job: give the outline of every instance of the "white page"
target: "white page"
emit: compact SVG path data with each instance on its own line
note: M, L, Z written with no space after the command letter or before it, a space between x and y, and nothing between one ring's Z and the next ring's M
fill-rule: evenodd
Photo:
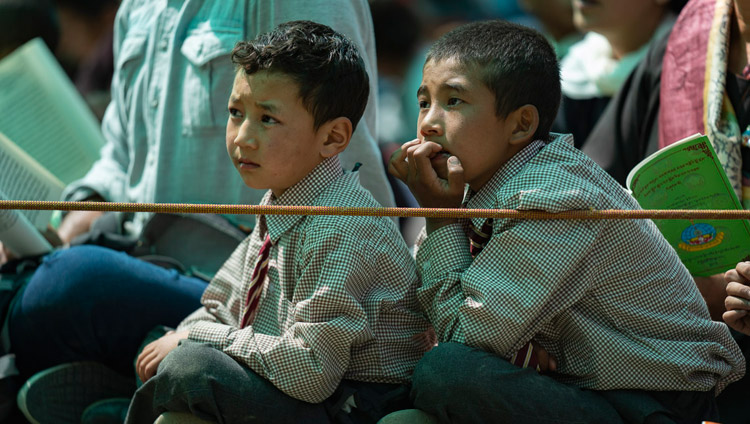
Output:
M9 138L65 184L69 183L83 176L99 156L99 150L104 143L99 124L93 114L42 40L33 39L0 61L0 130Z
M0 189L10 200L59 200L64 187L62 183L37 163L0 132ZM25 210L21 212L31 224L42 230L47 227L52 211L36 210Z
M31 223L27 220L25 216L18 211L14 210L0 210L0 241L12 252L19 257L32 256L46 253L52 250L52 246ZM0 190L0 200L7 200L7 196Z

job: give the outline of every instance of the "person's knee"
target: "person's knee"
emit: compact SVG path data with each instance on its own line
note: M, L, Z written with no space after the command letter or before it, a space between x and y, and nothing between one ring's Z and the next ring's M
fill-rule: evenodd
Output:
M439 399L447 400L453 393L465 393L473 387L471 372L464 372L465 367L461 364L469 348L464 345L456 343L441 343L432 349L420 359L415 369L412 379L412 395L422 399L427 402L435 402Z
M101 285L101 281L91 276L98 274L97 268L106 265L99 259L105 249L93 246L80 246L56 252L45 258L30 280L24 292L21 304L25 314L30 318L45 316L45 314L58 314L62 306L68 307L73 304L78 304L91 296L97 285Z
M157 372L161 379L168 379L176 387L186 387L196 389L201 388L210 381L217 381L217 374L225 372L223 364L226 355L208 344L184 340L167 355L158 367Z

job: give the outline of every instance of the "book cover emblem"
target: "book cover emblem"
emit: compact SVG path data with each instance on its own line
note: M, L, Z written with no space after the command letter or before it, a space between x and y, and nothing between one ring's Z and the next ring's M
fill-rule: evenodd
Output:
M717 232L715 228L711 225L706 223L699 223L695 224L692 224L683 230L681 234L681 238L682 242L678 244L678 247L683 250L692 252L704 250L712 248L720 244L723 240L724 236L724 232Z

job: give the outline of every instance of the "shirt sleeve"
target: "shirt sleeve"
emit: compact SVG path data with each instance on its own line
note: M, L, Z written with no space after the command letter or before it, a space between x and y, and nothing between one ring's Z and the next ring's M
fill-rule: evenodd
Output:
M237 319L241 305L241 294L242 282L241 277L247 264L246 258L249 246L254 236L248 236L235 250L219 270L209 284L203 294L201 300L202 306L187 317L178 326L177 331L190 329L201 323L223 323L238 327ZM201 340L209 342L223 339L224 333L222 329L219 333L207 332L202 336ZM253 262L248 266L254 266Z
M237 323L201 321L194 323L188 338L210 343L264 377L289 396L312 403L322 402L335 391L349 365L352 346L373 338L361 300L375 271L368 269L366 255L368 250L357 244L356 231L342 232L316 227L314 231L306 235L299 266L300 272L296 282L293 303L293 324L278 336L256 333L252 325L239 330Z
M129 89L130 81L124 80L122 65L129 57L142 59L142 49L145 49L145 36L141 43L137 43L128 38L128 29L129 1L125 1L118 10L114 26L114 59L115 67L111 86L112 98L105 112L102 123L102 130L105 141L105 145L100 149L100 157L84 177L69 184L63 192L62 199L68 201L80 201L97 194L110 201L126 201L127 170L130 162L128 152L126 130L128 126L126 117L124 92Z
M472 261L467 238L458 224L443 227L430 234L421 246L417 255L417 264L422 283L419 293L419 300L435 328L439 341L455 341L491 351L508 358L535 335L545 324L561 311L567 309L583 296L593 278L587 278L577 268L596 236L596 229L580 221L562 220L534 221L519 221L505 228L498 228L498 221L491 239L481 253Z

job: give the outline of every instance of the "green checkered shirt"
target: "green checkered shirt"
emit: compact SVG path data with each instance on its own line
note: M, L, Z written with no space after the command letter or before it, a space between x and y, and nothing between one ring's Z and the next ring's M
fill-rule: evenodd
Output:
M179 329L189 328L189 338L211 344L267 379L289 396L313 403L321 402L331 395L343 379L373 382L399 383L408 381L417 361L429 347L421 335L427 327L427 321L419 310L416 294L418 281L414 262L395 224L387 217L323 216L293 216L269 215L258 219L259 226L235 251L212 280L202 298L203 307L181 322ZM360 186L357 173L343 173L338 159L334 157L323 162L301 181L275 200L269 190L261 204L327 206L376 207L377 203L369 193ZM258 312L252 324L244 329L238 328L256 258L267 233L272 241L269 267L262 291Z
M744 358L724 323L711 321L708 310L690 274L651 220L536 220L495 219L491 241L472 262L467 237L467 222L445 226L423 238L417 253L417 266L423 283L417 295L436 330L439 341L454 341L498 353L506 358L533 338L558 359L559 380L579 387L598 390L623 389L707 391L716 387L718 391L744 374ZM548 144L536 140L508 161L478 193L467 193L469 208L537 210L552 212L595 209L640 209L636 201L588 157L572 147L572 136L558 136ZM483 219L473 219L479 229Z

